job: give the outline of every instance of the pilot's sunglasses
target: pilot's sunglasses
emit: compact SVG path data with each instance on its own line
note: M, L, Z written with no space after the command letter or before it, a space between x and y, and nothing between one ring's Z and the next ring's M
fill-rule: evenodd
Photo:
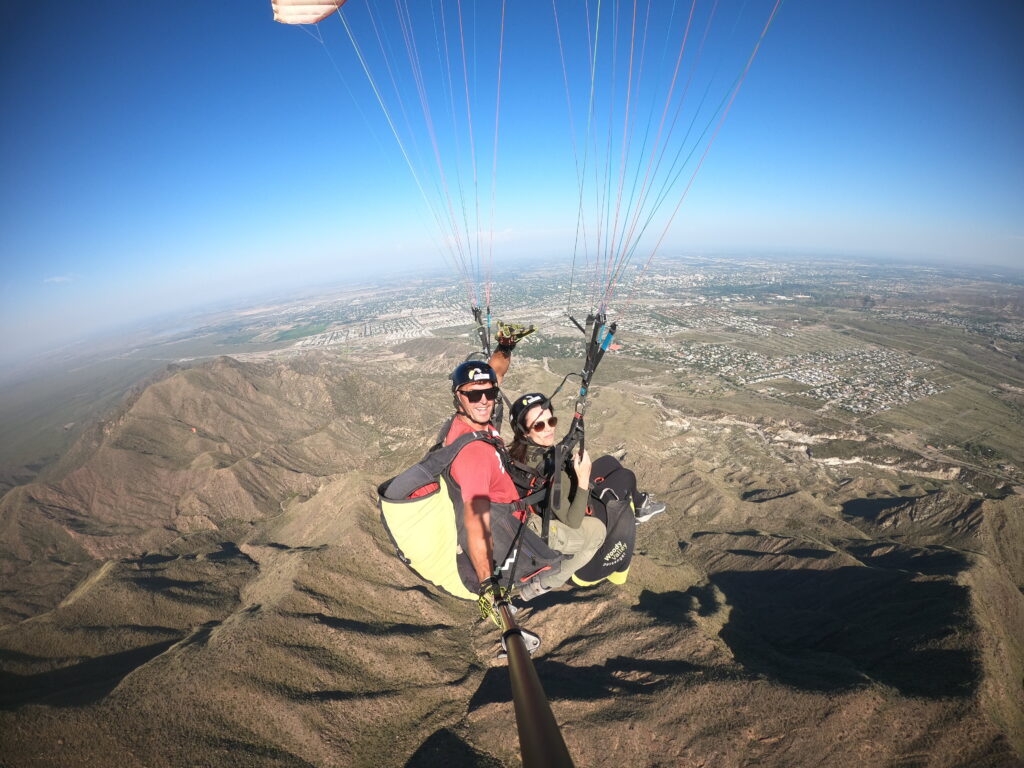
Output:
M557 416L553 416L545 422L544 420L532 422L531 429L536 432L541 432L547 427L554 428L558 422Z
M463 396L471 403L476 403L480 402L481 398L485 398L489 402L495 401L500 391L496 386L488 389L468 390L470 391L459 390L459 394Z

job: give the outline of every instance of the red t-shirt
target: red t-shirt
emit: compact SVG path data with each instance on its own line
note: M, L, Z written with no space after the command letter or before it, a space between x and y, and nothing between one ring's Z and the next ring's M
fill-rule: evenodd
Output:
M473 441L461 450L451 465L451 475L461 489L463 501L468 508L473 498L484 496L494 503L509 503L518 500L519 494L513 481L506 471L500 456L494 447L482 441ZM489 425L485 428L468 424L460 418L455 418L445 440L445 445L452 443L458 436L476 431L487 431L496 437L500 434Z

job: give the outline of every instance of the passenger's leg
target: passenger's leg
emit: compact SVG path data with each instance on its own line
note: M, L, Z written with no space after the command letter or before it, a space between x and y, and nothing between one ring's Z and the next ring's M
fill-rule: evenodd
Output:
M534 578L544 590L558 588L567 582L575 572L587 564L604 542L606 530L604 524L597 518L586 516L583 520L579 528L573 529L556 520L551 521L549 536L549 546L567 557L553 568ZM535 533L540 533L540 517L535 515L531 517L528 524Z
M603 490L610 489L618 499L631 498L638 523L643 522L666 510L666 504L656 501L647 493L639 493L635 475L631 470L624 468L618 460L610 456L603 456L593 462L591 476L591 494L600 498Z
M618 499L631 499L635 508L639 508L643 501L637 490L635 474L631 470L624 468L620 462L613 457L605 455L600 457L593 462L591 474L591 492L596 495L600 494L603 489L610 488L615 494Z

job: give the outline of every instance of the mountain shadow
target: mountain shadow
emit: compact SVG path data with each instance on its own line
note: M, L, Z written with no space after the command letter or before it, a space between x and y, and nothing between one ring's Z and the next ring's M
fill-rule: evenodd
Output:
M742 493L740 497L742 501L754 503L758 503L785 498L794 495L798 491L774 491L770 489L760 488L756 488Z
M681 676L701 671L708 673L708 669L684 661L666 660L648 660L625 657L614 657L602 666L594 665L578 667L542 658L533 660L536 670L549 700L571 700L594 701L618 696L657 692L678 681ZM486 704L512 701L508 670L504 667L489 668L470 701L468 711L473 711Z
M55 707L83 706L100 700L113 690L123 678L131 672L164 652L180 639L176 638L142 647L91 659L65 667L32 675L21 675L13 673L0 673L0 710L12 710L29 703L43 703Z
M983 674L974 650L975 629L970 612L968 588L955 583L951 578L966 565L965 557L946 551L930 554L917 550L912 558L891 559L888 564L914 562L915 571L853 566L832 570L724 571L710 577L733 609L720 637L729 645L737 661L748 669L792 686L812 690L839 691L875 682L896 688L903 695L935 698L972 695ZM942 571L943 577L921 575Z
M632 609L648 616L657 624L681 627L694 625L694 621L688 616L695 609L700 616L709 616L721 608L713 588L708 585L691 586L687 591L654 592L646 589L641 592L637 605Z
M855 498L842 504L842 514L849 517L874 520L881 514L891 509L908 506L919 500L919 497L907 496L901 497Z
M432 768L443 765L447 768L501 768L504 764L495 758L477 750L448 729L444 728L433 733L416 751L405 765L405 768Z

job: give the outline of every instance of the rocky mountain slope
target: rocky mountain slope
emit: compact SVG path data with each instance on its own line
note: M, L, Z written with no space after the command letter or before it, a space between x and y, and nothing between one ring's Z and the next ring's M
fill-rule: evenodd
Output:
M316 355L248 363L229 359L173 373L139 393L83 437L46 482L14 487L1 499L0 761L9 766L427 766L518 765L518 748L504 662L496 661L497 633L475 617L475 607L423 585L397 558L376 516L375 485L420 457L450 405L445 378L461 351L440 341L420 342L377 358L345 361ZM701 413L668 378L636 376L597 388L590 413L588 444L593 453L624 449L642 484L668 503L670 511L642 526L628 584L565 591L539 599L522 613L524 625L544 638L535 663L577 765L823 766L849 763L894 766L1012 766L1024 755L1024 507L1020 495L984 498L932 464L823 463L799 436L815 429L781 418ZM544 364L522 363L509 375L508 390L553 389L558 380Z

